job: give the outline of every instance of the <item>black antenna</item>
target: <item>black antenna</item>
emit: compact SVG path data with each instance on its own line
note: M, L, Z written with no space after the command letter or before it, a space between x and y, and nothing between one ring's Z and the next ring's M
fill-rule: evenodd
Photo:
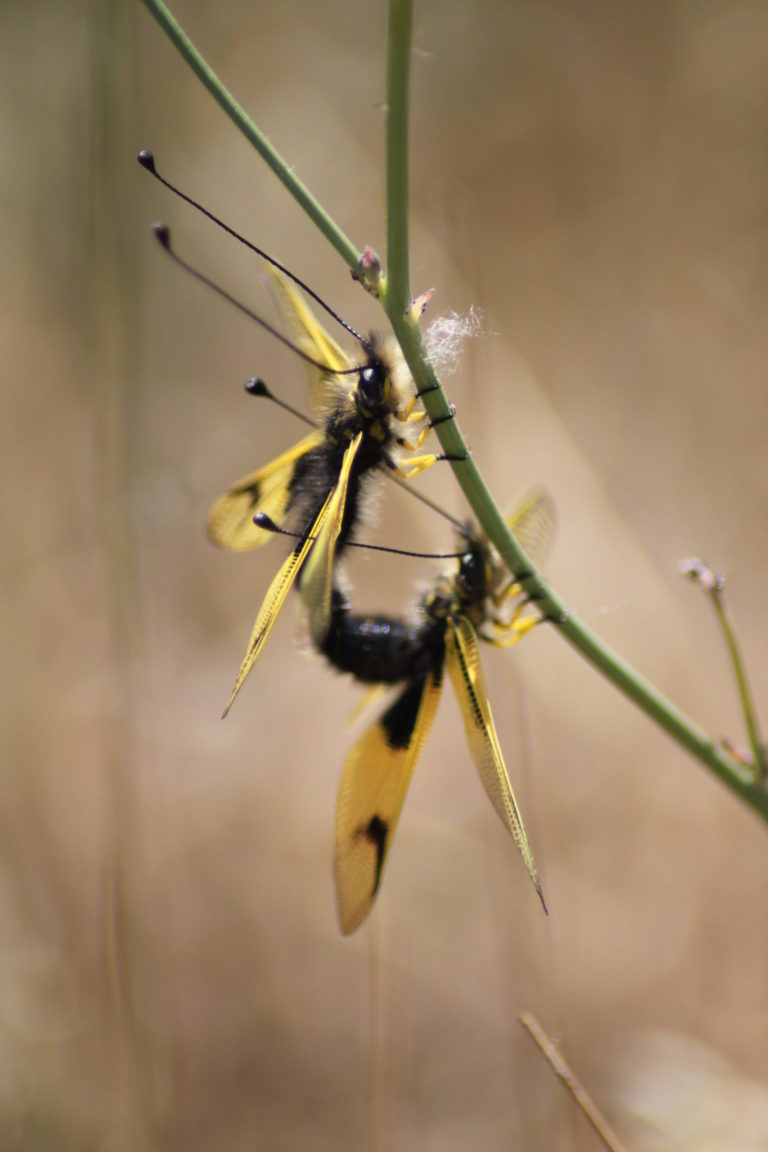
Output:
M345 546L415 558L434 559L458 559L464 556L467 552L466 548L459 552L439 553L418 552L383 546L352 541L347 541ZM295 538L304 541L313 541L318 538L280 528L266 513L258 512L253 517L253 522L255 526L265 531L279 535Z
M146 149L141 149L137 156L139 164L149 172L164 186L174 194L201 213L219 227L289 278L317 303L329 315L355 339L365 347L366 342L362 336L336 313L318 294L296 275L274 258L235 230L202 205L176 187L162 175L158 171L153 153Z
M450 514L435 502L416 489L404 478L396 473L388 470L385 475L405 491L410 494L432 510L450 522L459 532L463 532L466 528L466 524Z
M196 269L177 254L171 245L170 229L163 223L157 223L152 226L152 230L158 241L174 262L196 279L266 330L280 342L311 365L322 370L327 375L339 376L357 374L361 370L357 367L345 370L333 371L327 364L315 359L292 342L273 326L209 278Z
M253 377L246 382L245 387L246 392L250 395L269 399L277 405L312 427L320 427L315 421L301 412L275 396L261 378ZM435 502L416 489L397 473L387 470L384 474L388 479L395 483L405 491L448 521L461 532L465 525L446 511Z
M273 394L262 379L257 377L253 377L245 382L245 390L250 396L268 398L279 407L293 415L300 420L314 428L319 428L317 422L297 409Z

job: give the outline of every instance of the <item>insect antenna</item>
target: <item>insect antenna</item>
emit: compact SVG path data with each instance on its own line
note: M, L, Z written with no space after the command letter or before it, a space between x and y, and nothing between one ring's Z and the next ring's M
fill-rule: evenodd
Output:
M465 525L462 521L448 513L439 505L421 492L410 485L408 481L393 472L388 471L385 474L389 479L453 525L460 532L464 530Z
M320 296L301 279L278 261L227 224L198 202L171 183L158 171L153 153L146 149L141 149L137 156L138 163L171 192L205 216L220 228L290 279L318 304L329 315L354 338L365 346L365 340L355 329L341 318Z
M279 407L288 412L306 424L314 428L320 427L317 422L296 408L274 395L261 378L253 377L245 382L245 391L251 396L269 399Z
M458 552L436 553L412 551L397 548L352 541L348 541L346 546L348 547L387 553L407 557L429 559L459 559L466 554L466 548ZM266 513L258 512L253 517L254 524L261 529L279 535L295 538L303 541L316 539L298 532L290 531L279 526Z
M152 230L160 245L177 265L234 307L262 327L286 347L310 364L326 373L330 371L327 364L315 359L287 338L276 328L177 254L171 243L170 229L163 223L157 223L152 226ZM333 371L333 376L338 376L359 373L359 367L347 370Z

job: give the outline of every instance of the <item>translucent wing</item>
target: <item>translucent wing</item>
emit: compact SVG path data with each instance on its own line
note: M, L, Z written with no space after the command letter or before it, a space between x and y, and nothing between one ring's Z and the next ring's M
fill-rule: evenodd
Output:
M346 720L347 726L351 727L357 723L365 712L375 704L388 690L390 686L382 683L370 685L356 703Z
M338 344L321 325L296 287L283 275L275 269L270 269L270 276L280 311L286 324L291 339L306 353L327 366L327 374L307 364L310 386L310 398L313 406L317 411L324 410L336 396L330 382L334 374L352 368L354 364Z
M391 705L353 746L343 767L336 808L334 869L338 920L342 934L351 934L368 915L379 888L385 863L412 774L430 730L440 698L442 675L441 671L417 677L410 681Z
M477 638L471 623L463 616L448 620L446 630L446 662L461 710L470 751L485 789L495 809L511 834L521 854L540 899L544 902L538 875L521 816L505 766L494 725L479 658Z
M334 489L323 526L317 535L316 543L310 555L300 582L301 595L308 607L310 632L315 645L320 647L328 631L330 620L331 595L337 540L342 527L351 470L363 437L361 431L350 443L345 453L338 480Z
M258 614L249 642L245 656L240 667L232 693L222 715L227 715L244 681L260 653L291 587L301 569L315 537L321 529L334 493L330 493L312 528L310 535L293 550L271 583Z
M555 508L551 496L543 490L538 490L529 494L506 519L507 525L533 563L538 566L543 560L549 547L554 532L555 518Z
M207 532L211 540L222 548L235 551L247 551L258 547L267 542L273 534L254 525L253 517L256 512L266 513L277 525L281 525L287 511L291 495L290 485L298 461L314 448L323 442L323 432L317 431L311 433L283 454L262 468L240 479L214 503L207 520Z

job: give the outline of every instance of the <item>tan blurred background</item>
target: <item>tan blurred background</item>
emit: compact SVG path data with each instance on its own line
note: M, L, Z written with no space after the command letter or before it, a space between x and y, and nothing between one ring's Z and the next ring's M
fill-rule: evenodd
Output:
M171 222L177 248L263 312L271 305L250 256L170 197L135 164L137 148L152 147L164 172L294 268L359 328L380 323L376 310L176 55L140 4L7 2L0 7L3 246L2 591L2 788L0 792L0 1147L4 1149L535 1149L599 1147L516 1023L524 1008L541 1016L633 1149L768 1147L768 915L768 830L544 628L515 652L485 654L496 721L539 861L551 914L546 922L514 850L495 819L468 759L455 700L447 693L409 796L371 925L347 941L337 934L330 869L334 793L358 691L301 651L295 607L286 611L229 720L219 719L261 597L283 553L279 542L247 558L217 553L202 533L207 507L228 483L298 439L296 422L243 396L242 381L257 371L290 401L305 402L304 373L288 353L169 264L148 234L154 218ZM486 334L472 341L448 387L481 467L502 503L530 483L545 483L558 503L559 527L548 570L555 585L603 637L718 737L742 738L742 722L720 636L702 595L675 575L679 558L696 552L724 572L759 708L768 721L765 367L768 350L768 8L762 3L434 2L417 5L413 83L413 285L438 289L432 312L481 308ZM356 243L384 248L382 186L384 3L210 3L176 0L174 11L229 86ZM399 610L430 568L422 561L356 557L349 564L361 605ZM445 525L388 489L377 533L384 544L445 549ZM465 509L449 470L437 469L419 483L460 516Z

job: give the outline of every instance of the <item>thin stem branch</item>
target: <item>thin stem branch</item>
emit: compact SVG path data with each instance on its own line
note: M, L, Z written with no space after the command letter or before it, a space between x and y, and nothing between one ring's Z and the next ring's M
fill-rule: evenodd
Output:
M254 123L211 68L161 0L143 0L145 6L219 105L254 147L273 172L350 268L355 272L361 255L352 242L314 197L267 138Z
M519 1018L522 1025L542 1053L552 1069L598 1135L609 1152L624 1152L624 1146L603 1116L591 1096L584 1087L560 1051L531 1013L523 1013Z
M445 454L452 458L454 473L476 517L509 568L544 615L580 654L672 737L713 772L726 785L768 822L768 793L749 772L591 632L539 575L509 530L467 446L456 419L441 422L435 431ZM390 15L386 96L389 118L387 137L387 195L408 197L407 100L411 44L410 0L390 0ZM450 413L449 403L429 361L416 318L404 310L394 291L390 291L383 303L432 422ZM389 263L389 284L407 284L407 255L390 238ZM407 214L407 205L387 203L388 222L397 221Z
M766 767L764 747L761 740L750 688L745 667L734 631L727 612L723 595L723 584L719 585L710 595L729 653L734 673L752 755L755 772L763 782L766 777Z
M538 606L542 614L577 651L678 743L712 771L719 779L768 823L768 792L749 770L718 745L688 717L588 629L536 570L509 530L503 516L496 505L474 460L469 458L452 464L458 481L479 522L526 593ZM420 335L406 318L389 315L419 389L429 386L432 371L422 358ZM440 425L435 431L448 455L460 455L467 447L455 419ZM441 390L425 394L424 401L432 420L449 409Z
M681 574L699 585L708 596L712 604L727 646L733 669L752 756L752 766L755 775L764 785L766 778L766 750L762 740L744 663L725 603L725 580L699 559L691 556L680 563Z

